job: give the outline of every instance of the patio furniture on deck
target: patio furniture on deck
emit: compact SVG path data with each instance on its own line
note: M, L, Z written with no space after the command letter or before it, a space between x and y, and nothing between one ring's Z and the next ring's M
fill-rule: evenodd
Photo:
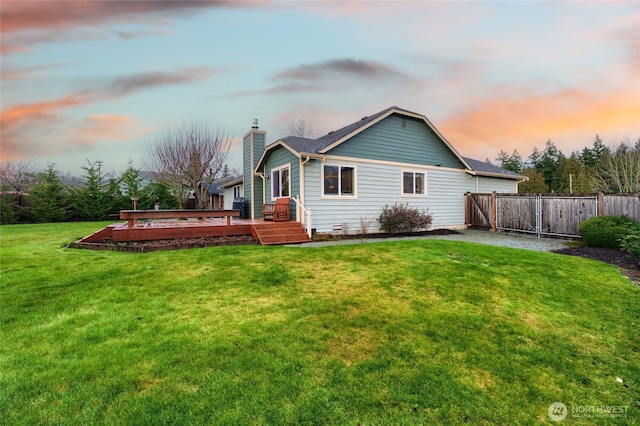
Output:
M263 204L263 208L262 212L264 221L284 222L290 220L290 198L278 198L275 203L271 203Z

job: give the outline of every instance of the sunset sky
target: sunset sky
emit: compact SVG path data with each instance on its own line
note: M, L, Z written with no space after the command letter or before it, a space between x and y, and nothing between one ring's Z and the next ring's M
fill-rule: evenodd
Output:
M80 175L87 161L102 161L103 170L121 172L130 160L140 169L145 148L164 129L198 121L226 133L235 141L228 165L239 168L241 160L238 142L257 117L270 143L286 135L288 125L303 118L321 135L393 105L425 115L463 156L493 160L501 149L510 152L515 148L525 157L551 139L566 155L591 145L597 133L608 144L640 138L640 2L573 2L297 1L6 1L1 1L1 160L31 160L40 170L53 163L62 172Z

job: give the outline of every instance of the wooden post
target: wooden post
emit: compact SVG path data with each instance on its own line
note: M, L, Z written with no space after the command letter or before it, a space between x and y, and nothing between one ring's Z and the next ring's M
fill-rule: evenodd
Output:
M470 201L471 193L466 191L465 196L465 223L468 229L471 223L471 214L470 210L471 206L471 199Z
M491 195L491 207L492 205L491 212L491 231L493 232L497 232L497 195L496 191L493 191Z
M598 208L597 215L600 216L604 216L604 196L603 192L599 191L597 195Z

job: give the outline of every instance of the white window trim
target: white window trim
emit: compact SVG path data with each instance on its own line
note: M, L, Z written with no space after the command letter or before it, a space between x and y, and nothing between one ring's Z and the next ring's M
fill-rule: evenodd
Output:
M414 169L401 169L400 174L400 193L401 197L412 198L426 198L428 193L428 187L427 185L428 179L426 170ZM415 173L424 174L424 194L414 194L416 193L410 194L404 193L404 173L414 173L414 193L415 191Z
M238 184L239 185L234 185L232 188L234 199L237 198L242 197L242 186ZM236 197L236 191L238 195Z
M350 164L331 162L326 163L321 163L320 166L321 168L320 179L321 199L329 199L336 200L340 199L349 200L353 200L358 198L358 166L354 164ZM352 168L354 171L353 183L354 187L354 193L351 195L341 195L339 190L339 194L325 194L324 189L324 172L325 166L332 166L341 168L346 167Z
M291 198L292 186L291 163L287 163L277 167L272 168L269 175L270 179L270 189L271 201L275 201L279 198ZM277 197L273 197L273 178L274 172L279 171L284 169L289 169L289 195Z

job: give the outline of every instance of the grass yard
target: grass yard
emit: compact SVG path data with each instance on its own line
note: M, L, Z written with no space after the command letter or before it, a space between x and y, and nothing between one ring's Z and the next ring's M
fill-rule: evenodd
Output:
M296 247L233 246L140 254L66 249L62 246L103 227L104 223L0 226L1 283L0 423L14 425L57 424L101 424L124 425L201 424L256 425L553 424L548 415L549 404L562 401L569 411L564 424L640 424L640 288L621 276L614 266L581 258L447 241L419 240L310 248Z

